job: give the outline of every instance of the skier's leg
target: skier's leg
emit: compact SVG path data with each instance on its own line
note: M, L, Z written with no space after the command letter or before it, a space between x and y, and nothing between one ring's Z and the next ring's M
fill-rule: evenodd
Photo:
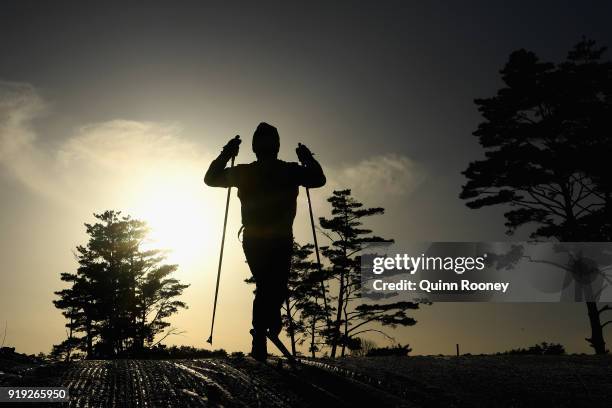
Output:
M271 288L270 292L269 315L268 327L271 335L278 336L282 328L282 319L281 312L288 293L288 280L291 264L291 259L293 242L292 239L280 239L274 244L275 251L274 262L272 262L270 274L274 278L270 284Z
M256 283L255 297L253 302L252 317L252 328L250 332L253 337L251 355L258 360L265 360L267 356L266 336L267 322L266 288L262 281L265 274L266 265L265 254L262 254L257 241L245 237L243 241L243 248L250 268Z
M266 328L267 324L266 319L266 311L265 306L262 301L262 292L260 289L256 289L256 294L253 303L253 314L252 323L253 327L250 332L253 338L252 341L252 346L251 355L258 360L265 360L267 356L266 333Z

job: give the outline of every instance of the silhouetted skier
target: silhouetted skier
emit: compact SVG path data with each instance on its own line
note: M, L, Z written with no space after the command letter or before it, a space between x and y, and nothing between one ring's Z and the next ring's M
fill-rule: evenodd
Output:
M300 144L296 150L298 158L302 165L277 159L280 143L277 129L266 123L260 123L253 134L252 148L258 160L248 164L240 164L230 168L226 168L228 161L237 154L241 140L237 138L230 140L224 147L219 157L212 162L204 178L206 184L213 187L237 187L241 204L242 222L244 227L243 240L243 247L246 258L256 283L256 292L253 304L252 331L252 356L259 360L265 360L267 353L266 338L267 330L274 337L278 336L282 328L281 307L287 296L287 287L293 247L293 236L292 227L296 212L296 201L300 185L311 189L325 185L326 179L321 167L307 147Z

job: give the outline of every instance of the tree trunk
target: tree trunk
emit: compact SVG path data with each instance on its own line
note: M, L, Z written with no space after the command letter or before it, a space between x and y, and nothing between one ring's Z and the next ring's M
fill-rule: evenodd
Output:
M347 309L347 301L346 303L345 301L343 313L344 311L344 340L342 346L341 353L341 357L345 356L346 347L348 339L348 317L346 307Z
M600 318L600 312L596 302L592 302L587 301L586 304L592 333L590 338L584 338L594 350L597 355L607 354L607 352L603 335L603 329ZM568 225L567 232L561 236L561 241L571 242L576 241L582 241L581 237L577 236L576 218L573 212L572 197L566 188L562 185L561 187L564 197L566 217L566 221Z
M66 353L66 357L65 361L70 363L72 349L73 329L73 324L74 320L71 316L70 323L68 339L68 345Z
M290 338L292 355L297 357L296 346L294 328L291 312L289 299L287 296L286 301L286 306L288 322L288 330Z
M93 358L93 353L92 334L91 321L87 318L86 325L86 358L89 359Z
M344 294L345 290L344 279L344 270L341 271L340 278L340 283L338 299L337 311L336 320L334 324L335 325L332 341L332 345L330 357L335 358L340 331L342 315L343 307Z
M316 320L313 316L312 320L311 339L311 348L310 346L311 351L311 355L313 359L316 358L315 349L315 334L316 324Z
M601 323L600 316L600 312L596 302L586 302L587 309L590 322L591 328L592 333L590 338L586 338L587 341L594 350L596 355L601 355L607 353L606 347L603 335L603 329Z

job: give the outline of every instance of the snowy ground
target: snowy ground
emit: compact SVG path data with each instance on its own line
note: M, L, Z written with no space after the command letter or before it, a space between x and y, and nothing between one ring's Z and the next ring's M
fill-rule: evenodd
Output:
M612 399L612 358L586 356L542 357L522 356L469 356L465 357L350 358L333 361L308 361L297 371L277 367L276 360L271 359L268 364L258 363L249 358L237 359L79 361L67 364L40 367L28 370L20 376L0 377L0 384L54 386L60 385L69 387L71 398L70 407L188 407L213 406L236 407L346 407L350 406L465 407L495 406L510 407L535 406L609 406Z

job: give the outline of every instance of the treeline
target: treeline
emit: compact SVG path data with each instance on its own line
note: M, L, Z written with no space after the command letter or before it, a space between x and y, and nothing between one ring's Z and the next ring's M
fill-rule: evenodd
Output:
M522 348L512 349L508 351L497 354L508 355L562 355L566 354L566 350L562 344L554 343L541 342L541 343L531 346L527 348Z
M145 359L180 359L203 358L224 358L228 357L227 351L223 349L219 349L211 350L182 345L180 346L172 345L174 346L167 346L164 344L158 344L155 346L145 349L140 353L135 355L134 358Z
M71 286L55 293L59 298L53 302L66 318L67 338L53 347L52 357L66 359L74 357L97 358L137 357L209 357L204 351L166 348L161 343L167 336L178 333L178 329L170 327L167 318L188 305L178 299L187 286L171 276L178 266L164 263L165 255L163 250L142 248L148 232L146 224L115 211L107 211L101 214L93 214L98 222L85 225L89 240L86 245L77 247L75 255L79 265L75 273L62 273L60 278ZM328 238L328 244L321 247L324 264L320 268L313 258L313 246L295 243L289 282L289 294L284 307L284 324L290 337L292 352L297 355L299 346L306 345L311 356L315 357L323 351L332 358L361 349L364 334L371 333L393 339L383 330L400 326L411 326L417 322L407 313L420 307L418 302L373 303L357 302L361 295L361 254L371 243L394 242L376 235L363 226L363 219L384 213L384 208L366 208L352 196L350 190L337 191L327 200L331 205L331 218L319 218L322 234Z
M165 255L162 250L142 248L148 232L146 224L114 211L107 211L101 214L94 214L98 222L85 225L89 240L87 245L76 247L75 256L79 264L76 273L61 273L61 279L70 284L69 288L54 293L60 298L53 302L66 318L67 338L61 343L53 347L53 356L69 359L75 354L90 358L102 358L125 357L142 354L145 347L151 347L177 330L170 327L166 319L180 309L187 307L185 303L177 299L188 286L171 277L178 265L164 264ZM160 334L162 339L154 340Z

